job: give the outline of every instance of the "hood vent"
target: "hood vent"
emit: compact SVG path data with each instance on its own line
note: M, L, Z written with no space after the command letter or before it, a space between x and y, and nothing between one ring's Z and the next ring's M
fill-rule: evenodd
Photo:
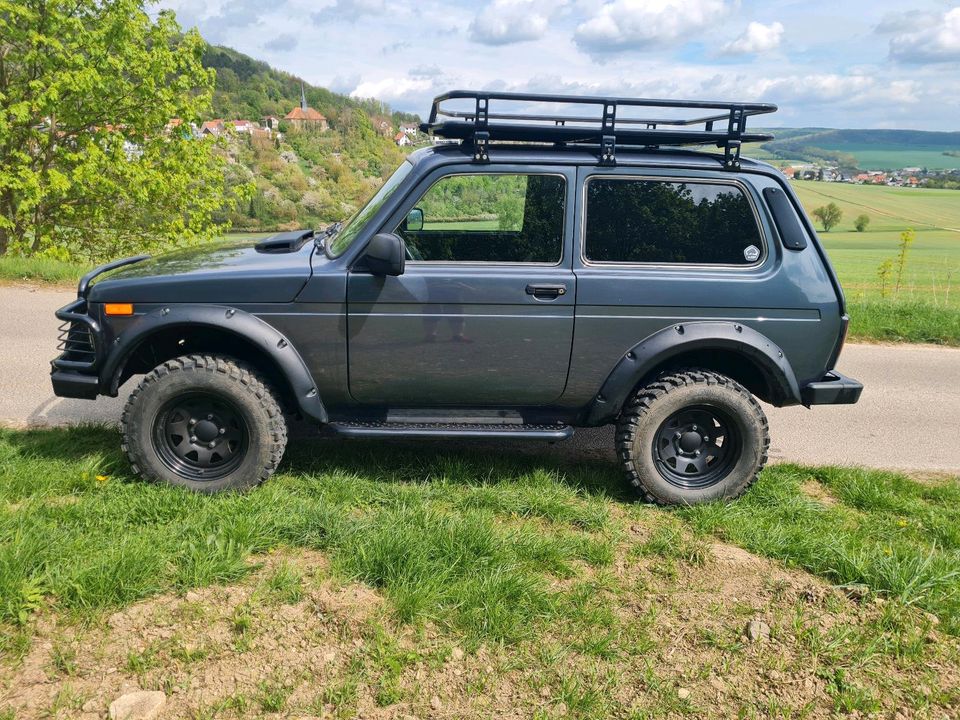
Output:
M301 230L279 233L266 238L255 244L255 248L257 252L271 254L292 253L300 250L307 241L314 237L314 231L310 229L308 230Z

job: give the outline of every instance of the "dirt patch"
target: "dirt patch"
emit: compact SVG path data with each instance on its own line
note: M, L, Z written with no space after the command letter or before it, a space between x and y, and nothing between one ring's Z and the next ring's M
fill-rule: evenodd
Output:
M696 563L658 556L633 557L626 548L647 535L646 523L633 521L611 567L585 568L557 585L559 593L573 593L578 585L592 588L579 614L609 610L581 626L572 611L545 626L534 641L512 646L472 645L451 629L428 622L412 625L396 624L390 603L372 588L331 578L326 556L315 552L284 552L257 559L263 565L243 583L153 598L89 624L47 614L36 626L31 649L22 662L4 670L0 709L11 707L19 717L103 718L112 699L136 689L161 690L167 695L163 718L262 717L464 718L601 717L646 713L658 716L734 717L740 714L766 716L775 708L816 718L835 715L838 682L826 657L839 652L846 685L869 690L879 712L890 715L920 703L905 694L909 687L938 711L946 711L937 693L959 687L956 640L925 626L923 662L908 662L885 655L863 655L853 641L884 613L883 603L855 602L820 580L723 543L713 543ZM770 635L754 643L743 632L751 619L765 624Z
M837 505L838 503L837 499L833 497L825 487L814 479L811 478L804 481L800 486L801 491L811 499L825 506L830 507Z

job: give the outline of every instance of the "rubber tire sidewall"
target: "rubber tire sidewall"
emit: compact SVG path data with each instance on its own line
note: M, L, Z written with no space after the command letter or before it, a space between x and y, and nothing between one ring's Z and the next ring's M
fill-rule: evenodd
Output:
M223 372L216 367L188 366L174 369L147 382L142 382L136 393L132 395L123 428L125 444L128 455L137 469L148 479L204 493L215 493L228 490L241 491L254 487L269 475L276 463L275 457L277 441L272 430L277 418L271 416L267 406L277 407L272 397L268 403L257 395L253 387L244 383L229 371ZM242 417L248 433L246 454L241 463L231 472L223 477L207 481L188 479L176 473L160 459L154 443L154 425L161 410L177 396L194 392L204 392L217 396L233 405Z
M657 503L668 505L690 505L739 497L753 481L765 463L768 440L765 418L760 408L743 388L736 389L726 384L710 384L697 382L672 388L652 401L647 408L637 415L628 464L632 464L643 490ZM726 476L713 485L703 488L683 488L673 484L661 475L656 466L653 449L654 439L661 426L670 416L684 408L699 405L720 409L735 424L740 437L741 454Z

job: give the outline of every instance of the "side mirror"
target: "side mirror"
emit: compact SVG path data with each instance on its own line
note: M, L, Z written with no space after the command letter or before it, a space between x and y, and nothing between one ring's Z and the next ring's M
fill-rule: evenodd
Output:
M424 214L421 208L414 207L410 210L407 215L404 222L404 229L410 231L417 232L422 230L424 225Z
M404 241L398 235L391 233L380 233L371 238L366 248L363 256L367 270L376 275L391 276L398 276L404 274L406 251Z

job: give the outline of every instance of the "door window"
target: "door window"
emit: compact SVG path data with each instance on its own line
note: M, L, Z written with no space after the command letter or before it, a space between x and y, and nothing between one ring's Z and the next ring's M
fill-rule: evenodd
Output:
M438 181L420 198L414 210L395 231L405 239L411 259L417 261L558 264L562 256L565 192L565 178L561 176L522 174L471 174L447 176ZM416 217L416 223L410 222L409 217Z
M753 265L762 260L764 246L751 204L742 190L734 184L672 181L613 177L589 179L586 193L587 203L584 243L584 258L593 262L682 264Z

